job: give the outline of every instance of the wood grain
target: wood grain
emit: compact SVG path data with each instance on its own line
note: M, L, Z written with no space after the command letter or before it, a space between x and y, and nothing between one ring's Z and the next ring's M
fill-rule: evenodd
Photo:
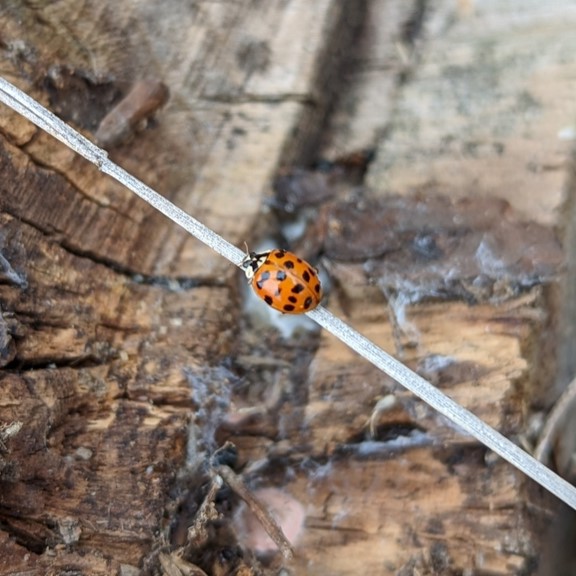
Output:
M23 422L22 430L0 447L0 574L54 574L73 569L86 574L149 574L178 520L186 526L187 503L201 492L202 481L186 475L186 463L197 466L224 440L234 440L247 486L284 488L306 513L290 569L296 574L457 574L469 571L506 575L528 573L537 561L540 533L530 531L530 514L547 522L546 507L528 509L524 479L328 335L303 332L288 340L270 326L253 324L243 316L241 283L235 269L48 136L2 106L0 110L0 314L0 423ZM153 77L169 86L170 100L147 126L109 152L114 160L237 245L277 233L277 220L268 208L271 179L280 168L360 148L377 148L367 181L372 196L434 192L450 196L491 195L506 199L529 220L556 225L570 148L568 127L573 123L574 8L566 1L547 7L538 2L464 2L372 1L213 2L125 3L62 0L51 4L16 2L0 9L0 72L92 138L100 122L139 79ZM376 286L367 285L361 264L327 262L342 281L326 303L359 330L415 368L487 422L513 438L522 434L532 394L546 388L538 365L545 349L539 346L553 322L547 317L551 287L538 287L503 303L427 302L395 307Z

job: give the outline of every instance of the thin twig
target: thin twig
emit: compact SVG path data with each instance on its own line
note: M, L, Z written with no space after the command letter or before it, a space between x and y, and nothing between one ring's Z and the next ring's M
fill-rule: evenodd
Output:
M544 463L549 464L551 454L553 449L553 445L556 440L561 429L565 427L568 419L572 418L576 407L576 379L573 379L568 385L548 415L546 423L541 433L540 438L534 452L534 457Z
M471 435L576 510L576 488L550 470L470 412L459 405L417 374L395 359L321 306L307 314L354 350L449 419L463 430ZM106 153L3 78L0 78L0 100L61 141L76 152L95 164L104 172L112 176L176 223L237 266L243 259L244 253L137 179L109 160Z
M269 512L244 484L242 480L232 469L225 465L217 465L213 464L212 467L213 472L222 478L235 494L244 500L249 509L256 517L271 538L281 551L284 558L288 560L293 557L293 550L290 543L281 528Z

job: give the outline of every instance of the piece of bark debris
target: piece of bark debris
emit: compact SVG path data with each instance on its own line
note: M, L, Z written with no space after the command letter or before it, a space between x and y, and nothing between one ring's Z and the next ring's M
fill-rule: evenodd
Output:
M165 575L170 576L182 575L201 576L257 576L261 573L255 560L248 554L244 554L237 542L236 537L231 527L231 521L227 520L217 508L216 499L219 492L223 485L222 477L215 476L210 481L208 490L194 517L193 522L188 526L186 544L169 553L160 553L158 559Z
M287 213L293 213L303 208L317 205L333 198L334 192L331 180L332 176L328 172L312 171L299 168L294 168L280 173L276 178L274 182L274 197L271 203L273 206Z
M160 553L159 558L160 564L163 571L163 576L207 576L206 572L197 566L191 564L186 561L177 554L172 554Z
M13 467L10 463L4 456L10 454L9 444L12 438L16 436L19 433L23 426L23 422L19 421L13 421L9 423L4 423L0 425L0 479L4 480L8 480L10 476L14 473Z
M535 458L548 466L553 468L564 478L573 483L576 481L576 377L568 385L548 415L537 446L534 453Z
M9 323L5 319L3 312L0 307L0 367L4 367L12 361L16 357L17 351L15 343L13 339Z
M24 289L28 288L28 281L25 272L27 260L26 250L20 236L19 224L16 220L9 216L3 215L0 220L0 283L11 285Z
M128 93L101 121L95 135L97 143L106 148L117 146L127 139L140 125L152 117L169 99L169 90L167 86L158 80L146 79L135 83Z
M362 262L367 282L378 286L387 297L391 294L402 294L412 302L430 298L461 298L471 302L486 301L501 301L518 295L521 291L556 278L564 263L563 251L553 229L536 223L523 221L505 200L494 198L466 198L455 200L438 195L421 196L392 196L381 199L334 203L324 208L324 254L334 261Z

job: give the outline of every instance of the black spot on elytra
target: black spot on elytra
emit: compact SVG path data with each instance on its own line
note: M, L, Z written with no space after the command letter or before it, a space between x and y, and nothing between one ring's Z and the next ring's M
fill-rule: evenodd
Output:
M281 281L285 280L287 276L286 272L282 270L281 270L276 273L276 280Z
M289 260L284 263L285 268L289 269L293 269L295 265L293 261Z
M283 310L287 312L290 312L294 311L295 307L296 306L289 304L287 304L283 306Z
M264 284L270 277L270 272L268 271L264 271L258 278L256 282L257 288L262 289L264 285Z
M298 300L295 296L289 296L288 299L291 303L296 304Z
M316 274L315 270L309 267L308 266L308 271L311 276L314 277L316 276Z
M283 259L285 256L286 252L283 250L279 250L275 252L274 253L274 257L278 259Z
M319 294L321 289L320 285L318 282L314 287L314 291Z
M305 310L309 309L313 301L312 297L307 297L304 303L304 308Z
M311 277L308 271L304 271L302 275L303 280L307 283L310 281Z
M268 295L267 294L264 298L265 302L269 305L272 305L273 299Z
M292 287L291 292L294 294L298 294L302 292L305 288L303 284L301 284L299 283Z
M300 263L304 262L303 261L301 258L297 258L297 262Z

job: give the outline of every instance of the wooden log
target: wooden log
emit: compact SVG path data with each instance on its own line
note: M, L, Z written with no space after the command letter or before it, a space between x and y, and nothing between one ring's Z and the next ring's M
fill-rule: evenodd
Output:
M200 473L184 485L175 479L188 457L195 466L227 438L235 441L248 486L283 487L305 516L294 537L294 573L334 574L486 571L495 574L525 573L535 562L540 535L528 532L523 479L508 465L498 460L327 335L306 334L287 340L271 327L251 329L242 317L238 271L81 159L4 107L0 108L0 275L1 337L0 423L22 422L21 430L0 444L0 573L56 573L73 568L93 575L158 570L157 551L180 517L185 535L204 481ZM527 219L554 225L570 146L557 136L574 121L569 106L573 13L567 2L550 9L533 2L516 12L513 3L435 2L383 2L363 3L295 0L289 3L173 3L168 10L148 1L119 7L117 3L65 1L41 7L17 2L1 10L1 73L89 135L138 80L153 77L169 86L170 101L125 141L108 150L113 159L237 245L274 228L265 206L271 178L281 165L314 160L321 144L329 157L353 148L379 146L368 179L373 195L440 192L451 197L487 194L506 199ZM384 295L351 264L330 263L344 281L342 299L333 291L328 304L369 337L442 386L450 395L509 436L522 433L526 399L533 388L535 348L546 320L546 302L539 287L505 303L428 302L405 307L406 321L393 323ZM348 87L339 72L364 17L363 57ZM175 496L175 486L193 496Z
M21 422L21 431L7 442L0 489L2 517L2 574L43 574L75 569L92 574L131 573L155 555L167 506L177 507L173 494L176 472L185 465L187 455L215 448L210 410L223 410L229 400L232 375L223 368L224 359L232 354L240 317L236 270L74 154L3 106L0 112L2 282L0 296L3 316L5 368L2 374L1 422ZM251 239L271 177L284 154L296 148L296 142L319 132L328 103L319 88L329 67L321 65L333 31L345 21L342 3L330 0L265 6L248 3L175 3L168 8L149 2L120 6L116 3L84 2L31 6L18 1L0 9L2 33L0 73L92 138L103 119L139 79L156 78L170 88L169 102L124 142L108 141L113 159L236 244ZM187 451L189 420L198 434Z

